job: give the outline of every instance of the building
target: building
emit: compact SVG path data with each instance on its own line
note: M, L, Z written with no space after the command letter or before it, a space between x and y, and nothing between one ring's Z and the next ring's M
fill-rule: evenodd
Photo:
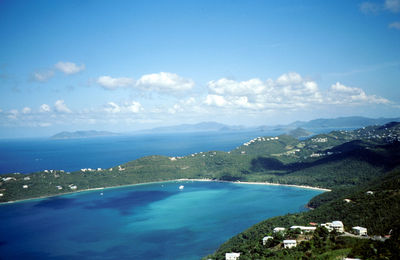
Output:
M342 222L340 221L332 221L334 222L330 222L323 224L321 224L321 226L327 228L329 232L334 230L339 233L344 233L344 226Z
M375 194L371 191L367 191L366 194L371 195Z
M340 221L333 221L331 227L339 233L343 233L344 231L344 226L342 222Z
M271 239L272 241L273 237L271 236L266 236L262 239L263 245L266 245L269 239L270 240Z
M225 256L225 260L235 260L239 259L240 255L240 253L237 253L233 252L231 253L226 253Z
M352 229L356 235L365 236L367 236L367 228L356 226L357 227L353 227Z
M297 245L297 244L296 240L285 240L283 241L284 247L285 248L289 248L296 247Z
M23 188L26 189L28 188L28 185L23 185Z
M306 233L315 231L316 229L316 227L299 226L298 226L292 226L289 228L293 230L298 229L300 229L302 233Z
M283 232L285 231L285 228L281 227L277 227L273 229L273 231L274 233Z

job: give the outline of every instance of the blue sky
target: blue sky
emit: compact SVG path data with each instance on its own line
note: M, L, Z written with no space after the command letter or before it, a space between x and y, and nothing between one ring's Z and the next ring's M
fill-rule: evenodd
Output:
M64 130L107 130L117 132L126 132L158 126L213 121L234 125L270 125L295 121L355 115L374 117L396 117L400 115L400 0L360 1L122 1L32 1L2 0L0 6L0 137L45 136Z

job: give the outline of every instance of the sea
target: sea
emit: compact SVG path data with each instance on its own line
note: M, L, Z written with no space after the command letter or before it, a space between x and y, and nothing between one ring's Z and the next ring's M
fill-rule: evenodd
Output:
M199 259L212 253L224 242L231 237L259 222L270 217L308 210L304 206L313 197L322 191L294 187L211 182L171 181L82 192L73 194L0 205L0 259L183 259ZM225 133L159 134L66 140L37 139L7 140L0 140L1 173L17 172L25 173L48 169L62 169L70 171L88 167L95 168L100 167L105 168L120 164L146 155L157 154L171 156L182 156L201 151L216 150L228 151L261 134L260 133L233 133L229 135Z

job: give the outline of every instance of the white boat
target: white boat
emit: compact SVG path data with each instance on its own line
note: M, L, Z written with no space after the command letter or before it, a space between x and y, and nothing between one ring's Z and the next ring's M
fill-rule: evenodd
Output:
M182 186L181 184L179 187L180 190L183 190L184 188L183 184Z

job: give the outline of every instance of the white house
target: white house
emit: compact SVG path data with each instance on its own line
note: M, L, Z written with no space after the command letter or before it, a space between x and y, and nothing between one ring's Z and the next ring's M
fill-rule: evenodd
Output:
M285 228L281 227L277 227L273 229L273 231L274 233L283 232L285 231Z
M284 247L285 248L289 248L296 247L297 245L297 244L296 240L285 240L283 241Z
M316 230L316 227L299 226L298 226L291 226L290 229L300 229L302 232L303 233L311 232Z
M267 245L265 244L269 241L268 240L272 239L271 240L274 238L271 236L266 236L262 239L263 245Z
M62 186L57 186L55 187L59 190L62 190Z
M24 177L24 180L30 180L30 177Z
M367 236L367 228L356 226L357 227L353 227L352 229L355 233L356 234L362 236Z
M16 178L12 177L5 177L7 178L2 178L2 180L6 182L12 180L16 180Z
M240 255L240 253L237 253L234 252L230 253L226 253L225 255L225 259L228 260L235 260L239 259Z
M340 221L333 221L331 227L339 233L343 233L344 231L344 226L342 222Z
M23 185L23 188L26 189L28 188L28 185Z
M329 230L327 231L331 231L335 230L339 233L344 233L344 227L342 222L340 221L334 221L332 222L328 222L324 224L321 224L321 226L326 228Z
M0 193L0 197L3 197L5 195L2 193Z
M77 188L77 186L72 184L70 185L69 186L71 190L76 190Z
M375 194L371 191L367 191L366 194L371 195Z

